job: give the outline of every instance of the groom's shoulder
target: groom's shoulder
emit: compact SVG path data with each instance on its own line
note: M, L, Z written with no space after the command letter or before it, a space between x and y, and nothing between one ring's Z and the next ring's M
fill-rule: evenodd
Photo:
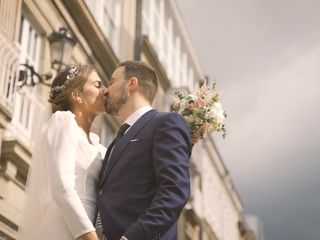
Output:
M185 121L183 117L179 114L175 112L164 112L156 111L155 115L155 119L160 120L158 121L163 121L172 119L172 120L180 122L181 121Z

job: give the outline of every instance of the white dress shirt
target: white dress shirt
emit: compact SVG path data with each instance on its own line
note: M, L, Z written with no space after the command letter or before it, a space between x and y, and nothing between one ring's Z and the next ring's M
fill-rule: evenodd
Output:
M134 123L142 116L147 112L153 109L152 108L151 106L145 106L143 107L142 107L137 110L130 115L125 121L125 123L129 124L131 126L127 129L126 133Z

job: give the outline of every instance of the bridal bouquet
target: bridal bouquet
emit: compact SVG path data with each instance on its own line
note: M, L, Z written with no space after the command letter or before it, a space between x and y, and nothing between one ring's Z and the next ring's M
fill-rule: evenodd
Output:
M215 82L210 86L207 85L207 81L205 80L203 85L199 88L195 95L193 94L186 94L179 91L175 92L176 97L174 97L174 101L171 105L171 111L177 112L183 116L186 120L189 125L193 144L197 143L201 139L206 135L213 132L221 132L224 138L226 134L225 126L223 123L227 115L225 111L223 111L221 104L219 100L219 96L216 92L215 86L216 84Z

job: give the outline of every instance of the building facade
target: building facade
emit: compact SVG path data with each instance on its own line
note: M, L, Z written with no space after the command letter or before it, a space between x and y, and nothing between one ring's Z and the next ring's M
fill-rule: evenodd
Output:
M169 112L170 95L177 89L193 92L199 85L204 76L191 45L182 20L174 0L13 0L0 0L0 162L0 239L12 240L16 238L19 227L20 217L26 195L25 191L29 168L32 164L32 155L35 137L42 125L50 116L50 106L47 101L49 88L46 83L39 80L56 74L53 58L54 54L47 36L63 27L68 28L76 38L76 44L72 50L68 64L73 63L94 64L101 78L107 83L113 71L119 62L129 59L140 59L152 65L158 73L160 84L156 99L153 104L156 109ZM191 197L178 222L179 239L226 240L253 239L251 232L242 216L243 207L212 138L207 138L194 147L191 161L192 191ZM93 130L101 136L102 143L106 145L113 139L114 133L120 124L117 118L105 114L96 119Z

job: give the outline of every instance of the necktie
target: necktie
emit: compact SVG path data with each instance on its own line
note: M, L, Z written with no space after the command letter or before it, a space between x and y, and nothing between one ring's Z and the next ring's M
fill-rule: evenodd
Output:
M108 159L107 160L106 165L104 171L104 175L108 167L109 161L109 159L113 151L113 149L117 143L124 134L126 131L130 126L129 124L125 123L121 125L119 129L115 139L114 140L114 144L111 151Z
M109 161L109 159L113 151L113 149L117 143L124 134L126 131L130 126L129 124L125 123L119 128L116 138L114 140L114 146L113 144L112 149L106 163L106 166L105 166L103 174L105 174L108 167Z
M130 126L129 124L125 123L123 124L122 124L118 131L117 135L115 139L115 143L114 145L118 144L117 143L124 134L126 131Z

